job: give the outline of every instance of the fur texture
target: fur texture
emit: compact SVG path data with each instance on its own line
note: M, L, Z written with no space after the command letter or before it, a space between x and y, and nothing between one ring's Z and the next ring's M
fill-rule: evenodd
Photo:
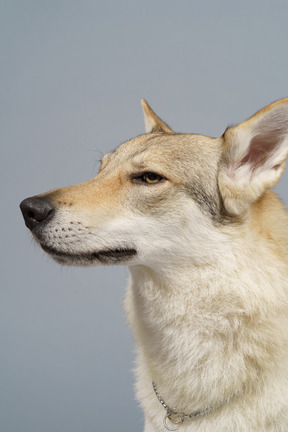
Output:
M94 179L76 186L59 189L26 200L21 204L26 223L41 246L59 263L71 265L124 264L129 266L131 275L124 306L138 346L136 382L137 395L145 413L145 432L159 432L164 430L163 419L166 413L153 391L152 381L156 382L161 395L168 405L186 414L214 406L234 395L229 402L205 415L185 420L181 426L181 432L288 432L288 215L279 198L271 191L283 172L288 152L288 97L270 105L240 125L230 128L218 139L192 134L176 134L152 110L146 101L142 101L148 133L130 140L103 158L100 171Z

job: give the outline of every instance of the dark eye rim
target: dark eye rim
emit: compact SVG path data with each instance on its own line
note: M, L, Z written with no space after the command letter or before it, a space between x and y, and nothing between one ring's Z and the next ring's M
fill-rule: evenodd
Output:
M144 173L132 175L131 178L132 182L140 184L144 184L150 186L156 185L165 181L167 178L162 175L157 173L153 171L145 171ZM149 175L149 174L154 176L157 177L158 181L157 180L155 181L152 180L151 182L147 181L147 175Z

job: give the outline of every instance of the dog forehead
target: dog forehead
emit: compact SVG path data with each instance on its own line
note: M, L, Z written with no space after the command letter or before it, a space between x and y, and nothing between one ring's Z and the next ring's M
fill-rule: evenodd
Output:
M165 163L178 163L182 164L188 162L188 160L196 162L206 160L212 156L211 153L214 153L216 148L215 143L217 139L195 134L166 134L160 133L158 134L149 134L141 135L122 144L111 153L110 161L117 163L131 162L140 163L158 162Z

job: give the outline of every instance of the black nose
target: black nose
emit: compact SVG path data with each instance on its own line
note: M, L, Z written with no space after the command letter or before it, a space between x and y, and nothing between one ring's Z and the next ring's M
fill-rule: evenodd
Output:
M20 206L25 222L26 226L31 230L32 230L41 224L50 220L54 212L54 208L49 201L44 198L40 197L33 197L25 199L21 202Z

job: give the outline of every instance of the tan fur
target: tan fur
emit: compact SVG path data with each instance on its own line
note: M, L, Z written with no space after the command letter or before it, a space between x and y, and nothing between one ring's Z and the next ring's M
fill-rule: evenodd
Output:
M164 430L163 421L166 412L153 391L152 381L156 382L161 395L168 405L186 414L214 407L227 400L222 406L194 419L185 419L181 427L182 432L288 432L288 216L285 207L270 188L275 185L283 172L288 151L288 101L287 97L265 108L243 123L228 130L218 139L198 135L174 133L153 111L146 101L141 101L150 133L134 138L103 157L100 171L94 179L78 185L55 190L35 198L35 215L32 208L34 198L30 199L28 211L24 216L35 238L48 253L62 264L80 265L121 263L129 266L131 277L125 302L125 309L138 346L136 381L137 395L145 413L145 432L159 432ZM50 204L54 214L45 220L42 212L37 220L37 212L42 202ZM146 178L147 173L154 174L151 185Z

